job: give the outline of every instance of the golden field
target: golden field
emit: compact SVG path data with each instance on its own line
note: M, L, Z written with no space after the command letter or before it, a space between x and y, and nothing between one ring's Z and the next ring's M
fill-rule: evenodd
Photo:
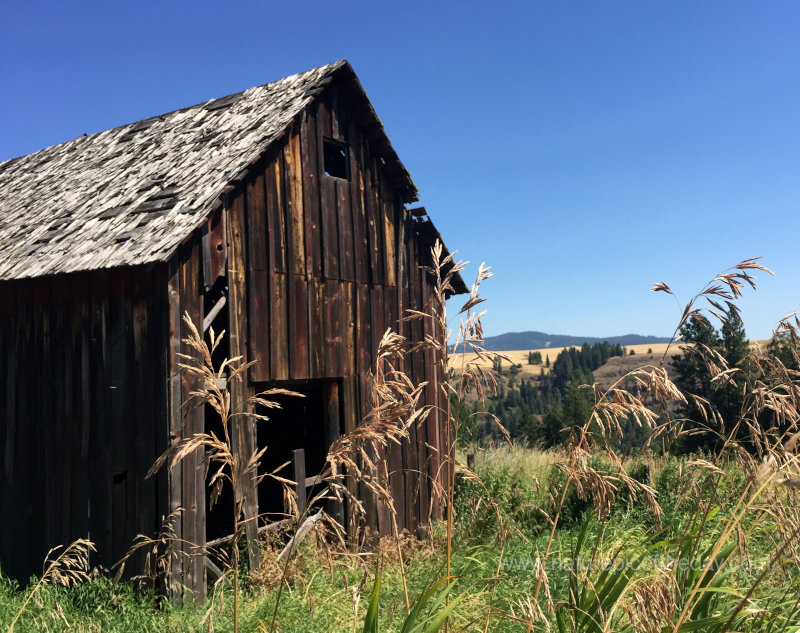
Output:
M543 366L546 374L549 370L545 367L548 355L551 363L555 360L558 355L566 347L551 347L528 350L517 350L498 352L511 360L504 360L503 364L506 369L511 363L522 365L521 373L525 373L539 375ZM668 347L668 343L655 343L650 344L630 345L624 347L629 354L632 349L636 356L640 358L644 364L659 360ZM477 358L475 354L467 353L456 353L450 357L450 367L458 372L467 360ZM528 365L528 353L537 351L541 353L543 361L542 365ZM681 344L671 344L669 354L670 356L680 353ZM750 341L751 346L764 345L768 344L768 339ZM479 363L482 367L491 368L491 361L483 358ZM651 349L653 356L646 356Z
M550 347L541 349L504 351L499 353L509 358L511 362L504 360L503 364L506 368L511 364L522 364L522 373L540 374L542 367L546 365L546 360L549 356L551 364L565 347ZM638 355L644 355L651 349L654 356L661 356L667 348L667 343L637 345L625 346L629 353L632 349ZM467 360L476 359L476 355L469 353L452 354L450 367L458 371ZM528 353L537 351L541 353L543 361L542 365L528 365ZM483 358L479 363L482 367L491 368L491 361ZM673 344L670 353L677 352L681 346ZM545 366L545 374L548 370Z

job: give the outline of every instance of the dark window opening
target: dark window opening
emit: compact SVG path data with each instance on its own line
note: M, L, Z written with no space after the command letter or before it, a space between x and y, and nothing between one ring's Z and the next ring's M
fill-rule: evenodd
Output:
M348 149L346 144L341 142L330 139L324 139L323 143L324 149L324 173L329 176L349 180L348 159Z

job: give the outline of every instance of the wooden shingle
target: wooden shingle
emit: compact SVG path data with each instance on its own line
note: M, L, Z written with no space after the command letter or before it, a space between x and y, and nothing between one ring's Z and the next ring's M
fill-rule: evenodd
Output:
M347 61L340 61L229 96L53 146L28 155L0 163L0 279L15 279L167 261L182 241L204 222L230 184L237 181L306 106L338 73L357 86L365 103L369 103ZM416 189L404 168L407 201L416 200ZM370 107L375 124L383 129Z

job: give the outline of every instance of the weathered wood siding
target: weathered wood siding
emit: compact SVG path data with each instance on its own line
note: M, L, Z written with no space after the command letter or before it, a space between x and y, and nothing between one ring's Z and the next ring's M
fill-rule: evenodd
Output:
M160 422L161 433L166 433L168 427L168 442L177 442L192 435L205 432L205 410L203 406L188 406L195 384L191 377L179 367L188 360L178 354L194 357L199 363L198 354L183 342L191 333L183 318L187 314L198 329L203 325L203 278L202 238L199 231L180 247L169 263L167 283L158 291L167 297L168 309L165 331L168 335L167 370L159 378L169 386L168 411ZM206 581L204 558L198 554L206 541L206 491L202 448L197 448L172 469L164 468L168 480L169 512L176 512L175 529L180 542L175 544L176 549L186 556L179 555L174 571L177 581L202 601L205 597Z
M0 559L4 574L24 579L41 569L41 562L50 547L89 537L99 548L91 563L109 567L127 551L137 533L155 534L167 509L166 475L146 480L144 475L166 446L168 339L164 265L38 278L30 280L0 282L0 359L0 464Z
M429 262L429 247L420 244L414 230L414 220L405 209L400 188L393 185L391 170L382 162L380 148L373 146L368 133L359 127L354 110L333 84L300 115L226 202L229 225L229 282L231 286L230 319L232 354L261 361L250 372L250 392L264 383L332 378L342 379L345 429L352 429L369 409L369 375L382 334L390 327L418 340L425 334L423 322L397 323L408 308L421 308L430 293L430 282L419 266ZM444 450L441 416L433 415L424 426L414 430L408 443L382 456L397 507L399 527L413 529L428 517L432 496L431 476L442 482L437 450ZM325 175L323 147L327 138L347 145L349 179ZM432 405L440 398L433 367L434 356L410 358L404 368L414 381L431 380L426 396ZM369 501L371 527L385 533L391 531L390 516L375 499ZM433 503L434 516L441 513L440 503Z

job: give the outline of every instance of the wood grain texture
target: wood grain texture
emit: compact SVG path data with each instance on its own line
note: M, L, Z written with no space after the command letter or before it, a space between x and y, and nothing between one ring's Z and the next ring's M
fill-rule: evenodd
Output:
M227 224L229 232L228 239L229 247L228 270L229 292L229 346L231 357L241 356L245 361L247 357L246 330L247 299L245 281L247 230L248 229L244 196L241 192L231 197L227 207L228 215ZM257 544L257 532L258 502L255 487L255 481L242 482L241 489L235 492L238 499L244 498L245 535L249 545L248 552L251 566L257 566L259 558ZM246 463L255 449L256 443L255 421L248 416L242 415L232 418L232 440L239 459ZM231 396L231 411L236 412L251 412L248 403L250 392L249 385L243 381L232 381L229 387Z
M247 282L248 286L247 301L248 358L258 362L250 370L250 378L254 381L268 381L270 377L270 365L269 361L270 343L269 328L270 324L269 277L269 251L267 237L267 211L264 173L257 173L248 180L245 197L247 224Z

